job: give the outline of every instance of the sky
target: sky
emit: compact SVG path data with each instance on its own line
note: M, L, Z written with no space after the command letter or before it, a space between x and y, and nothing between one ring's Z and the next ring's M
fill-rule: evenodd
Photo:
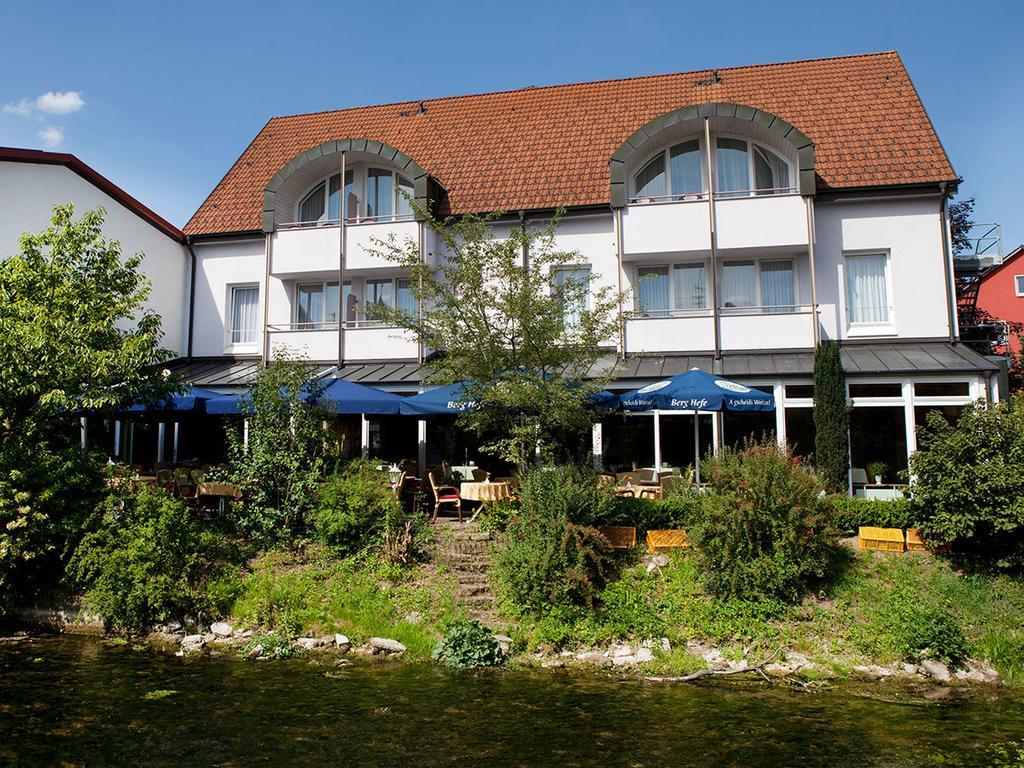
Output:
M898 49L957 172L965 178L959 196L977 198L975 221L1001 223L1005 253L1024 240L1024 66L1020 32L1024 25L1024 2L917 0L793 3L746 2L544 1L363 2L307 0L271 3L227 0L148 2L4 0L0 5L0 29L5 30L0 66L0 145L66 151L74 154L172 222L182 226L271 116L526 87Z

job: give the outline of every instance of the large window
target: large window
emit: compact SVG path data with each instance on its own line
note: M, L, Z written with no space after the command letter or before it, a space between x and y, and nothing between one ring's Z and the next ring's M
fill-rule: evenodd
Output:
M346 183L343 195L340 186L340 173L332 176L327 180L316 185L300 202L298 210L298 223L332 222L336 223L342 217L342 206L344 202L347 217L348 200L353 197L353 170L348 170L345 175Z
M230 290L230 315L229 344L234 345L253 345L257 343L259 310L258 305L259 290L258 286L233 286Z
M566 326L575 327L579 325L582 320L582 313L589 307L589 291L591 271L589 267L583 266L556 270L552 279L554 291L560 296L563 306L563 320ZM569 295L566 295L566 284L569 285Z
M339 299L338 282L318 282L316 283L304 283L296 285L295 318L295 324L297 328L306 329L318 329L338 323Z
M406 315L410 317L415 317L418 312L418 303L416 295L413 289L409 278L400 278L396 280L396 308L400 310Z
M793 312L796 308L796 294L793 260L728 261L722 264L721 277L722 308L751 309L774 313Z
M858 254L845 257L846 275L846 294L848 318L850 325L884 325L891 322L887 269L888 258L886 254Z
M414 187L411 181L395 171L378 168L367 168L364 173L361 166L346 171L344 191L341 189L340 172L317 184L303 196L297 208L296 221L301 224L336 223L343 217L348 221L356 223L364 219L374 220L411 217L413 212L411 203L414 193Z
M649 316L665 316L680 312L707 308L707 294L704 262L694 262L660 266L642 266L637 268L636 301L636 308L639 313Z
M789 163L770 149L746 139L717 135L713 140L714 184L715 192L724 197L791 193L797 191L790 185L793 174ZM677 201L697 198L706 191L704 163L703 140L696 138L675 144L652 157L633 177L633 202Z

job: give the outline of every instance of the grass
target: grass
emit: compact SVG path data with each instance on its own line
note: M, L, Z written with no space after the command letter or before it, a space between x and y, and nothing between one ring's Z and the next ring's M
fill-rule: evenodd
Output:
M519 638L527 648L600 645L616 639L637 640L669 637L674 651L659 655L654 667L659 674L686 674L695 662L684 650L688 639L718 645L726 658L760 658L780 647L803 653L824 669L843 672L858 664L887 664L910 658L926 647L937 656L963 642L963 654L991 661L1007 683L1024 686L1024 580L1015 577L962 574L942 560L919 554L887 555L847 550L832 584L795 606L719 599L705 593L693 558L684 553L674 555L668 566L652 576L639 563L625 567L619 580L606 587L596 611L553 613L539 619L517 616Z
M230 611L230 619L242 626L294 636L310 633L320 635L342 633L358 644L374 636L386 637L403 642L412 658L428 658L445 623L457 614L451 578L442 571L424 566L405 568L389 565L369 555L334 560L321 550L302 557L286 552L274 551L264 554L251 562L247 573L236 576L234 583L221 589L234 595ZM419 614L419 620L408 620L413 614Z

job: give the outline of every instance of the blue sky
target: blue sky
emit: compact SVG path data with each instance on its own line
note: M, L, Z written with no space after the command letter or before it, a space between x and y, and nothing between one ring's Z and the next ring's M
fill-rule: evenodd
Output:
M957 171L966 178L960 194L978 198L976 220L1001 222L1006 249L1024 241L1024 140L1024 61L1019 34L1024 24L1024 3L916 1L796 4L757 2L533 2L505 2L383 3L307 0L293 3L221 0L161 2L83 2L3 0L0 17L5 39L0 51L0 145L59 149L74 153L174 223L183 224L270 116L521 87L896 49L900 52Z

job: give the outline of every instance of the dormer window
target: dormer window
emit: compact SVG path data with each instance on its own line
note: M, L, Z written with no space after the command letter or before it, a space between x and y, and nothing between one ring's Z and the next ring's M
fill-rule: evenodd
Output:
M320 224L338 224L342 216L349 223L401 220L412 218L413 212L411 202L414 192L413 182L396 171L357 164L345 172L345 189L341 190L340 173L335 174L313 186L301 199L296 210L296 225L305 226Z
M792 173L790 163L770 149L747 139L728 136L712 136L714 188L716 195L727 198L792 193L796 191L791 185ZM703 199L706 192L705 157L702 138L696 138L675 144L651 157L633 177L634 191L631 202L670 202Z

